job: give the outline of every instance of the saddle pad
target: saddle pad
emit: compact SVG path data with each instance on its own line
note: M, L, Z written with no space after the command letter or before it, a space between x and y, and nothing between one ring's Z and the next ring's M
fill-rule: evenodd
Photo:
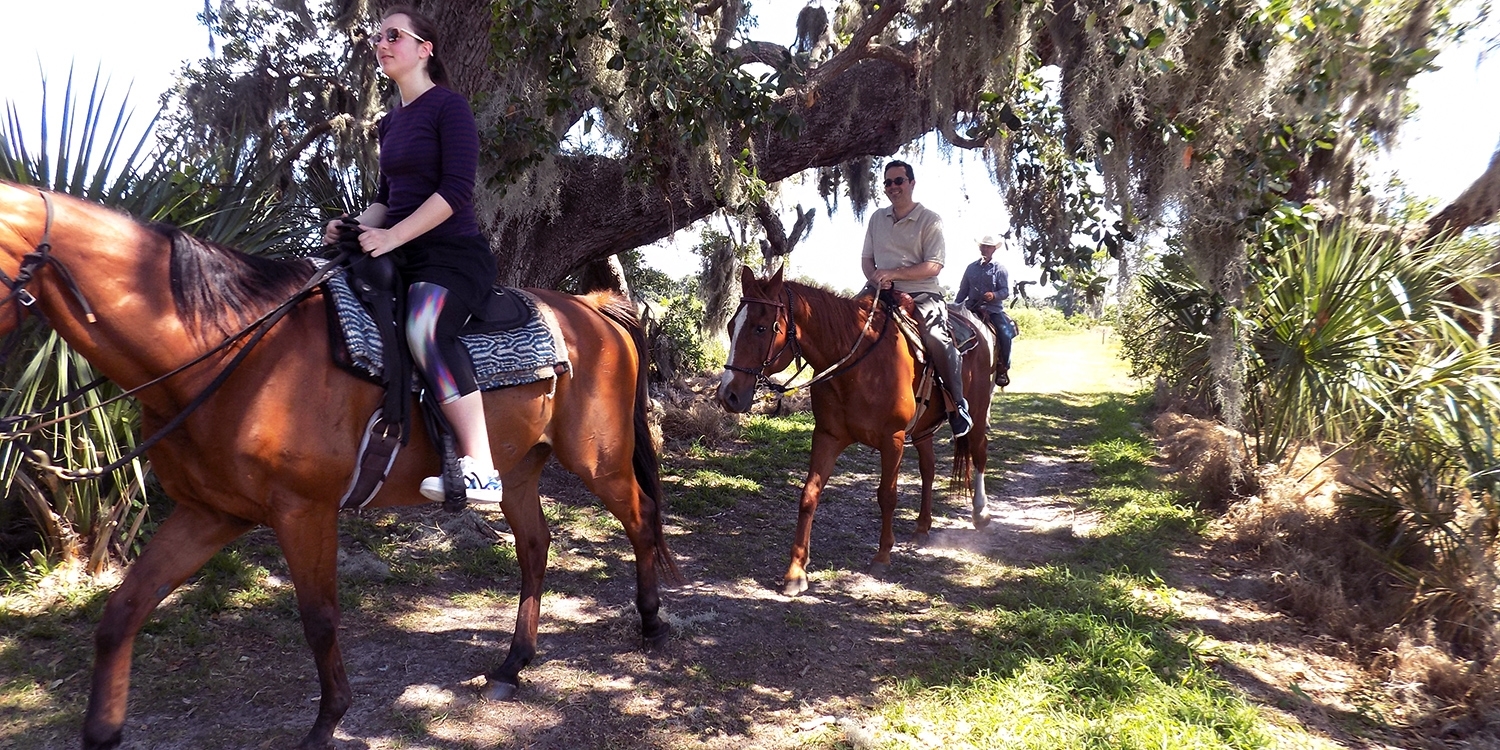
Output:
M472 358L477 383L482 391L530 383L555 377L567 371L569 365L560 330L548 311L542 310L531 295L521 290L511 289L533 312L529 322L517 328L491 333L462 334L458 337ZM331 277L324 285L333 305L351 363L355 368L376 379L382 379L383 363L383 345L374 321L350 288L345 273L339 273Z
M957 304L947 303L949 326L952 339L960 354L966 354L977 346L980 333L980 324L971 311Z

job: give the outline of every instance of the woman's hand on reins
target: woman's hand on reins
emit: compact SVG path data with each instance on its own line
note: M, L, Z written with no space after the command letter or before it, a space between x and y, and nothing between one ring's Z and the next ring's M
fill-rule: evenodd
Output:
M330 220L325 226L325 230L323 236L323 241L325 245L335 245L339 240L339 229L342 222L342 218Z
M359 241L362 251L374 257L381 256L395 249L404 243L390 230L360 225L362 230L359 236Z

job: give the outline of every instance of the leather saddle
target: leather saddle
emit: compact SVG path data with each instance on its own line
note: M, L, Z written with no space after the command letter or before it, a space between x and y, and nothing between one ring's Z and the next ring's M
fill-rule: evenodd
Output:
M917 438L910 433L925 411L931 408L935 390L940 401L938 406L948 413L956 408L946 389L934 387L941 376L926 356L925 345L922 339L922 322L917 314L915 302L909 294L892 289L881 291L878 302L885 305L886 310L902 333L918 366L920 375L914 388L917 408L907 426L908 442ZM947 307L948 332L961 357L978 345L980 323L962 306L949 303Z
M917 314L915 302L909 294L893 289L880 292L880 300L894 319L911 347L918 363L926 364L925 347L922 341L922 322ZM966 354L978 344L979 326L986 325L979 321L967 310L959 305L947 303L948 331L960 355Z
M382 402L368 421L357 455L355 475L340 504L341 509L361 509L380 490L401 447L407 444L411 432L410 395L413 389L415 368L400 322L405 319L406 289L390 256L373 257L361 254L352 261L347 272L349 288L369 314L380 336L382 360L379 379L386 390ZM421 388L422 415L442 457L445 510L460 511L468 504L459 467L454 433L429 391ZM488 296L484 309L466 324L459 335L493 334L522 327L535 319L537 312L515 291L496 287ZM357 234L346 225L341 231L340 246L357 243Z

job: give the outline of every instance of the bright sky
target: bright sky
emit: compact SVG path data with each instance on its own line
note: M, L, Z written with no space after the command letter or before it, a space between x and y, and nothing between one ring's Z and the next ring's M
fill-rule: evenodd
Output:
M195 17L203 10L203 0L150 0L138 4L109 0L56 0L44 3L12 3L6 15L12 29L24 29L0 43L0 99L16 103L22 122L35 122L40 100L40 70L47 74L52 102L59 102L71 63L79 86L87 89L97 68L110 80L113 107L129 86L138 124L149 119L183 61L207 55L207 33ZM1477 66L1478 38L1470 44L1440 54L1443 70L1418 76L1413 89L1421 114L1404 129L1403 140L1386 161L1416 193L1448 202L1483 171L1500 141L1500 54ZM900 155L915 166L918 182L915 198L944 216L950 261L940 279L954 289L965 264L976 255L975 238L1007 227L1006 213L986 167L976 154L956 150L952 163L930 147L923 152ZM792 258L792 272L815 278L836 288L857 289L863 282L858 260L864 229L844 204L838 214L830 218L812 188L787 186L782 214L789 228L795 203L820 209L812 236L799 245ZM765 32L757 38L787 44L794 37L794 20L804 0L758 0L754 4ZM691 251L697 234L684 232L646 254L651 263L676 276L696 271L698 259ZM1016 279L1035 278L1036 272L1023 268L1019 255L1001 258Z

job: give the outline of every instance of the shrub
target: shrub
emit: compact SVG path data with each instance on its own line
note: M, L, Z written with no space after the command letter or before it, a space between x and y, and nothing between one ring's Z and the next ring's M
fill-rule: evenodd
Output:
M1007 314L1016 322L1019 332L1018 336L1023 337L1029 336L1036 337L1087 330L1096 324L1096 320L1084 315L1065 316L1062 311L1055 308L1015 307L1007 309Z

